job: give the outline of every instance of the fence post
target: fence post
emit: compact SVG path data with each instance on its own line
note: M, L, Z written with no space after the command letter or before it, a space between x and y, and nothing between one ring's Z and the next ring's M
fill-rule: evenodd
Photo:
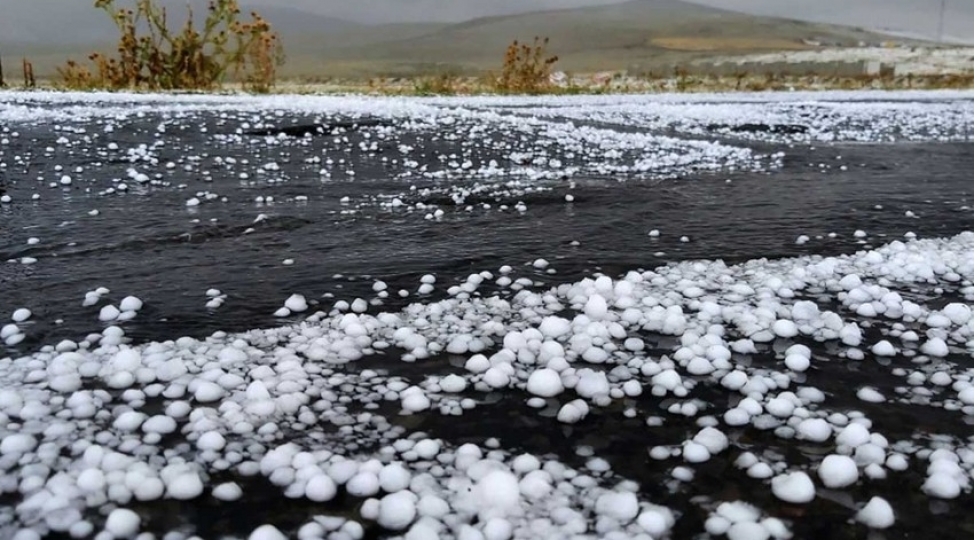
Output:
M35 88L36 84L32 64L25 58L23 58L24 86L27 88Z

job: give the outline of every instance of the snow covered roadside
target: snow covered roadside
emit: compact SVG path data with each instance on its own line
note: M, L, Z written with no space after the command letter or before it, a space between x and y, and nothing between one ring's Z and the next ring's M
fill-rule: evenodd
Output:
M890 440L861 412L830 406L834 400L888 401L948 409L971 421L973 368L942 359L953 349L972 350L973 234L951 238L898 242L849 256L750 262L732 267L709 261L681 263L614 279L602 275L545 291L519 290L510 300L473 294L486 279L504 283L506 270L478 272L441 302L413 304L400 313L319 313L297 326L128 347L118 326L77 343L65 341L32 355L0 361L0 482L5 493L19 493L23 501L4 510L5 536L24 540L53 529L81 537L103 528L100 538L133 538L141 528L139 515L125 508L135 502L206 497L228 500L249 496L234 481L213 485L208 479L218 473L265 476L288 497L327 502L342 492L361 502L357 517L325 517L307 522L298 537L358 538L371 523L411 538L562 538L572 535L605 538L659 538L674 523L674 512L642 498L635 483L613 475L596 455L587 470L575 470L545 456L515 455L500 441L456 447L395 426L377 410L387 403L401 414L441 414L447 422L475 407L491 407L484 397L498 391L520 393L530 408L559 410L552 422L577 423L619 401L625 414L647 416L648 434L670 415L696 416L699 428L682 445L647 448L678 480L693 481L693 466L725 453L782 501L802 505L814 499L819 485L835 490L920 468L928 474L920 490L932 497L951 499L972 488L972 440ZM803 381L820 362L884 362L904 384L893 388L849 388L850 396L828 396ZM728 501L716 506L706 531L731 538L789 537L788 524L742 501ZM836 448L823 458L799 462L769 461L759 452L736 447L735 432L747 425L774 432L778 439ZM464 367L444 376L393 377L369 368L371 356L392 355L421 366L425 358L446 353L468 357ZM842 342L845 351L835 358L814 357L805 345L778 347L774 366L750 360L758 344L774 341ZM958 290L966 300L935 310L898 294L916 287ZM872 528L892 525L897 513L878 495L855 514ZM646 354L644 335L675 335L680 344L666 355ZM645 395L676 400L662 415L639 398ZM729 399L706 402L697 397L704 388L721 389ZM271 521L250 538L283 538ZM861 316L885 339L866 339Z

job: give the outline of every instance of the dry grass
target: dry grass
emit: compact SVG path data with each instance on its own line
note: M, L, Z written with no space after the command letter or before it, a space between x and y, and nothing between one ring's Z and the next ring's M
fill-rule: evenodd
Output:
M515 40L506 49L500 74L499 76L489 75L489 83L497 93L534 94L544 93L550 90L552 86L550 79L553 66L558 60L557 56L548 54L547 47L550 39L535 37L532 44L522 44Z
M627 77L617 72L612 78L577 76L560 85L550 84L538 93L557 95L589 94L739 92L761 92L770 91L860 89L891 90L916 89L973 89L973 73L944 75L904 76L889 76L869 75L857 76L791 75L770 73L758 75L742 74L734 76L692 76L679 72L674 74L651 77ZM337 93L360 93L395 96L410 95L490 95L499 93L490 80L482 77L469 77L445 76L434 79L371 79L366 83L353 80L336 80L326 84L286 83L278 89L284 92L322 94Z
M173 32L168 26L166 10L151 0L136 0L135 9L117 8L114 0L96 0L95 7L104 11L111 17L120 34L115 56L95 52L88 57L95 69L71 60L58 71L60 85L69 89L126 89L171 90L179 89L212 90L218 88L229 76L252 91L269 92L275 81L277 68L283 61L283 48L268 22L252 11L250 21L241 21L237 0L211 0L202 28L196 28L190 7L187 20L181 31Z

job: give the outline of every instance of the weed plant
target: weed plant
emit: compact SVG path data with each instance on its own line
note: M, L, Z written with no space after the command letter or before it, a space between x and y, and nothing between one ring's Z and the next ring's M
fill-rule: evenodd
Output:
M550 78L553 66L558 60L557 56L547 54L548 38L535 37L532 44L523 44L515 40L506 48L500 75L491 77L491 85L496 92L501 93L534 94L546 93L553 87Z
M58 69L61 85L70 89L214 90L230 77L253 92L269 92L274 85L277 69L284 61L283 47L268 22L255 12L251 12L249 21L241 21L241 12L237 0L211 0L201 29L196 26L192 9L188 7L187 20L181 29L175 32L170 29L165 8L159 7L154 0L136 0L134 9L116 7L116 0L97 0L94 5L109 15L120 33L115 56L94 53L88 57L94 68L72 61Z

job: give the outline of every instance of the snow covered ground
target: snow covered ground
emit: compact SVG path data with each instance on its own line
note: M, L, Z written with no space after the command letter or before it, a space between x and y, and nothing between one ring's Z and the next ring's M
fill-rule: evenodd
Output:
M246 531L227 526L226 537L359 539L378 535L414 539L663 538L680 533L739 539L789 539L808 508L843 512L858 530L897 527L918 499L971 505L973 460L973 232L969 230L931 238L874 239L864 230L852 234L865 247L844 255L752 260L732 265L716 260L682 261L540 286L531 274L557 271L559 261L497 261L451 283L426 274L410 289L393 290L376 275L370 296L316 300L287 292L276 315L305 319L276 327L135 343L126 330L155 299L130 297L109 303L107 289L79 289L78 298L91 310L92 333L20 350L36 318L30 306L2 305L10 319L0 330L9 354L0 360L0 493L0 537L24 540L64 534L74 538L190 538L213 505L246 505L248 500L278 501L247 512L264 524ZM12 186L0 207L3 228L31 229L19 216L52 195L30 197L30 190L79 188L106 196L176 186L225 167L242 180L279 175L276 161L248 161L200 152L177 162L159 159L170 135L203 129L218 145L281 149L304 160L304 173L331 178L370 174L364 155L405 184L379 206L438 220L447 205L411 204L409 183L432 178L459 208L477 191L546 189L555 180L598 177L636 181L697 173L776 169L794 144L972 141L971 93L937 92L536 98L401 99L0 93L0 185ZM610 465L612 448L578 439L572 456L525 451L525 441L494 436L471 442L430 435L426 427L507 414L512 406L552 432L583 435L593 423L635 419L645 462L634 466L667 479L649 486ZM247 136L246 131L290 124L289 117L324 125L334 118L389 121L362 131L338 129L325 135L333 148L356 151L358 160L302 153L313 137ZM49 162L40 177L25 165L61 151L84 155L87 165L68 170ZM903 426L884 413L920 410L937 417L927 425ZM749 489L729 491L714 483L713 463L721 463ZM49 130L50 138L10 152L25 129ZM200 191L172 212L186 212L224 196ZM159 116L155 130L127 131L130 120ZM22 257L6 264L44 269L45 261ZM206 306L217 309L226 295L212 289ZM127 179L102 173L122 161ZM400 310L384 307L396 296L409 299ZM871 380L855 374L863 364L876 374ZM825 381L849 372L849 384Z

